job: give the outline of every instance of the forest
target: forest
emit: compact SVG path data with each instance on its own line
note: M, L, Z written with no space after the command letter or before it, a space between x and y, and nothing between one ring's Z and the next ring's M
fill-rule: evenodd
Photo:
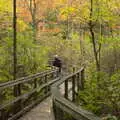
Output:
M77 70L83 66L85 66L85 77L84 90L79 92L77 99L77 103L85 109L90 111L106 120L120 120L120 1L118 0L16 0L16 5L15 7L13 4L13 0L0 0L0 84L19 78L28 76L40 72L47 70L51 68L51 62L54 58L55 55L58 55L62 62L62 71L67 73L71 73L75 70ZM12 98L9 91L0 92L0 104L4 103L4 101ZM15 8L16 7L16 12L16 17L14 16ZM16 19L16 26L13 25ZM16 40L16 43L13 42Z

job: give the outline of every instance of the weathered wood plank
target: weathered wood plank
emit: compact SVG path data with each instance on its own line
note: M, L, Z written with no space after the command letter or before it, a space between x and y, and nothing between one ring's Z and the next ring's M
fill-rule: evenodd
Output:
M30 111L26 114L24 116L23 114L23 118L22 116L19 120L54 120L54 118L51 107L52 107L52 97L49 97L47 98L43 101Z
M4 91L4 89L11 87L15 87L16 85L18 90L19 89L19 95L18 93L15 97L13 93L14 99L10 100L11 101L6 101L4 104L0 105L0 119L2 120L6 120L10 119L11 120L15 119L20 115L22 114L36 104L36 102L41 101L39 100L46 98L44 97L50 95L50 86L58 80L59 80L59 78L55 78L54 75L52 79L51 79L46 76L51 76L52 74L56 74L57 77L57 73L58 69L53 69L55 70L49 70L45 72L40 73L27 77L26 77L16 80L5 83L0 84L0 91ZM23 93L22 95L21 91L23 88L22 89L21 84L24 84L29 82L32 82L29 84L33 84L32 88L31 89L33 90L31 90L26 93ZM21 101L23 101L27 100L29 98L31 97L35 99L31 101L28 102L32 102L28 104L23 105L21 105L25 103ZM48 90L46 92L44 91L43 92L42 94L45 94L41 96L36 98L36 95L41 93L42 89L43 90ZM45 78L43 84L38 84L38 81L42 79L39 78ZM6 111L8 107L11 108L10 111L3 115L3 110ZM20 109L13 113L14 107L16 110L16 107L19 107ZM12 118L9 114L9 113L12 114ZM20 107L19 105L20 103ZM6 113L5 111L4 113ZM48 80L49 79L51 80ZM18 87L19 85L19 88ZM19 104L16 104L17 103ZM17 105L19 106L16 106Z
M74 104L73 102L75 102L76 91L75 90L76 86L78 88L77 91L79 91L81 87L82 91L84 88L84 68L81 68L80 70L63 78L61 78L61 80L55 83L52 87L52 91L53 99L54 107L57 107L53 109L55 109L55 111L57 111L56 109L60 109L67 113L77 120L101 120L101 119L92 113L82 109L79 105L79 107ZM68 84L70 79L72 79L72 101L71 101L65 98L69 98L67 97L69 92L68 91ZM67 93L66 97L65 95L64 97L60 92L59 89L58 89L60 85L65 84L63 83L67 84L64 86L66 87L65 90ZM59 116L58 118L56 115L56 120L60 120L63 119L63 116ZM81 84L77 85L75 84L75 82L79 83L83 83L80 85ZM59 113L59 110L58 111ZM59 118L60 117L62 118Z

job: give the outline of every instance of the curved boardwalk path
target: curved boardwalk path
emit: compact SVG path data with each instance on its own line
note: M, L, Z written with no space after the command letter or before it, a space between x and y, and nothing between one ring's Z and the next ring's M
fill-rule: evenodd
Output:
M52 109L52 96L51 96L47 98L35 107L28 112L22 117L18 120L54 120L54 115ZM59 86L61 87L59 88L61 92L61 94L64 94L63 90L64 92L64 85L61 85L63 86ZM72 87L70 86L69 86L70 88Z
M44 100L39 104L28 112L22 117L18 120L55 120L54 117L54 115L52 109L52 96L49 97ZM60 91L63 96L64 94L64 84L62 84L59 88ZM72 87L70 83L69 89Z
M49 97L43 101L35 107L32 109L22 117L18 120L54 120L54 116L52 110L52 97Z

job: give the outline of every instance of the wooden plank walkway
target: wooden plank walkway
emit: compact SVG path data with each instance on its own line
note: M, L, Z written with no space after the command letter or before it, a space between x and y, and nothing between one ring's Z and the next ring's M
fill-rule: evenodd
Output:
M52 110L52 97L49 97L43 101L38 105L30 111L24 115L24 116L19 119L20 120L54 120L54 116Z
M22 117L18 120L55 120L53 113L52 104L52 96L49 97L43 101L42 102L32 109ZM64 95L65 87L64 89L64 84L62 84L59 88L60 91L62 95ZM68 88L70 89L72 86L72 85L70 81ZM72 94L71 92L71 95L69 96L71 99Z

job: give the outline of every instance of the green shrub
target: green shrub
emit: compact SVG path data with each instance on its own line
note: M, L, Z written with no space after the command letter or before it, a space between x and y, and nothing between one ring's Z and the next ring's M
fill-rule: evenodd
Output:
M84 108L93 112L97 114L97 115L108 114L120 116L120 112L119 114L120 108L120 78L120 74L119 70L118 72L114 74L110 77L105 73L104 72L96 73L93 68L93 70L89 71L88 76L86 79L85 86L85 87L84 91L80 91L79 93L78 100L80 105ZM98 82L97 77L99 74L99 80Z

